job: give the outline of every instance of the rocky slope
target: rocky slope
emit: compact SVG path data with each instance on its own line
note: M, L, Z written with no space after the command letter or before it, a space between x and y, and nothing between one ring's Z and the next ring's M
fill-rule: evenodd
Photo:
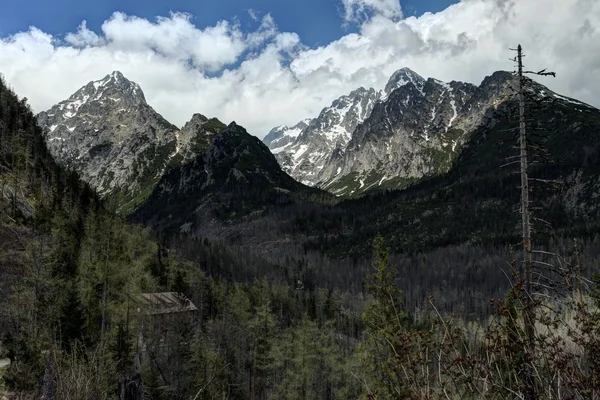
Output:
M219 131L225 126L218 121L196 114L181 130L167 121L148 104L139 85L127 79L120 72L116 71L97 81L90 82L68 98L37 116L38 123L43 127L48 149L58 162L74 170L102 196L114 198L118 207L125 212L130 211L149 194L168 166L188 160L207 145L205 136Z
M279 126L274 128L264 137L263 141L269 148L273 149L273 153L278 153L280 148L282 150L284 149L294 142L294 141L299 135L310 123L313 120L309 118L304 120L291 127L284 125Z
M371 88L367 90L362 87L333 101L331 106L324 108L316 119L308 118L291 127L284 125L272 129L265 137L263 141L271 150L275 154L283 169L295 178L306 184L313 186L319 186L322 182L324 177L328 179L322 171L331 155L344 150L357 126L369 117L376 103L387 99L392 92L399 87L413 81L418 82L419 77L414 72L407 68L403 68L392 75L384 89L378 92Z
M133 220L151 225L162 230L188 232L197 232L200 228L205 233L213 225L218 232L223 230L223 222L237 221L259 217L270 208L293 202L295 198L326 195L320 191L302 185L282 171L276 160L267 147L257 138L251 135L242 127L233 122L221 132L210 137L206 147L191 161L170 169L161 179L154 191L144 203L132 216Z
M480 86L454 81L447 83L431 78L425 79L410 69L404 68L394 73L382 91L360 89L335 101L332 106L323 110L320 115L293 138L272 130L267 142L283 168L294 177L306 184L325 189L337 195L358 195L369 190L386 188L397 189L405 187L427 177L447 172L476 129L486 125L499 104L514 96L515 79L510 73L499 71L484 79ZM562 101L571 101L538 84L534 84L529 90ZM276 143L273 139L274 135L282 142Z
M334 150L345 148L353 132L359 123L369 116L379 95L374 89L360 88L336 100L330 106L323 109L317 118L303 121L292 128L283 127L273 129L265 138L265 142L276 156L283 169L297 180L305 184L315 186L321 179L321 170L325 165Z
M307 184L325 189L339 195L354 195L376 187L400 188L425 176L446 170L460 150L460 145L469 138L466 134L478 124L490 105L502 101L508 86L507 76L491 80L502 87L480 90L474 85L458 82L445 83L431 78L427 80L408 68L395 71L382 91L360 89L335 101L334 105L347 98L357 99L355 108L335 107L325 108L317 119L327 132L343 132L342 140L324 142L314 130L306 128L293 140L283 147L269 145L284 169L293 176ZM328 118L324 124L322 117L332 114L332 108L337 112L336 118Z
M431 78L426 80L414 73L380 102L375 107L370 116L355 131L351 140L343 152L334 153L323 170L323 179L321 186L336 193L350 195L381 187L402 188L426 176L436 175L447 171L474 129L481 124L497 104L510 96L511 74L499 72L485 80L480 87L460 82L445 83Z
M360 198L334 202L318 190L311 191L282 172L267 147L235 125L212 137L209 148L189 163L169 171L146 202L131 216L135 221L145 223L179 239L182 233L191 237L212 238L250 253L259 253L277 263L290 254L308 254L316 264L329 265L316 255L326 254L334 259L361 258L368 254L373 238L380 232L397 252L418 252L449 246L478 246L486 251L488 245L505 247L509 243L518 243L518 227L519 178L516 166L501 168L515 153L518 106L509 89L512 78L508 73L498 72L487 78L480 87L451 82L448 88L436 81L422 80L422 84L407 84L392 92L387 100L377 105L367 120L397 123L405 141L435 142L446 153L436 154L429 148L416 147L415 161L397 166L404 173L425 163L428 149L449 171L425 178L405 190L371 192ZM549 222L552 228L540 225L536 239L540 246L554 236L588 237L598 232L598 217L600 213L600 111L583 103L554 94L540 85L532 83L529 87L527 112L532 143L547 149L546 159L537 151L532 152L531 177L542 181L532 183L531 200L536 206L535 218ZM431 101L418 107L433 105L441 111L423 117L418 114L406 118L417 126L402 125L402 115L411 112L402 104L408 94L415 95L415 102ZM373 130L372 135L359 126L348 147L356 141L357 152L374 140L388 141L397 133ZM452 129L470 131L468 138L457 132L455 137L450 136ZM405 134L418 127L420 135ZM394 121L393 104L400 116ZM433 131L440 135L425 137ZM419 88L429 97L421 96Z

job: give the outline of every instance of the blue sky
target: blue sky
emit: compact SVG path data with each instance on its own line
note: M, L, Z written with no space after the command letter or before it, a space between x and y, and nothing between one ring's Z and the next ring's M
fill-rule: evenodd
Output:
M396 69L409 67L424 77L432 77L448 82L455 80L478 84L494 71L512 69L510 49L521 43L528 54L527 67L533 69L549 68L557 73L557 79L542 79L542 83L560 93L600 107L600 0L197 0L193 1L119 0L0 0L0 72L20 96L27 96L34 111L43 111L68 97L88 82L101 79L115 69L140 85L149 104L171 122L181 127L196 112L228 122L236 121L261 138L273 127L283 124L293 125L308 117L314 117L337 98L359 87L382 89Z
M218 21L238 18L243 28L249 29L255 25L248 12L251 8L260 16L270 13L282 31L297 32L304 44L312 47L326 44L350 32L357 32L358 26L354 24L343 24L343 6L339 0L207 0L185 1L180 0L168 1L149 0L145 1L135 0L26 0L20 1L5 1L0 14L0 37L27 30L29 26L33 26L58 37L75 30L82 20L86 20L88 29L99 33L102 24L115 10L151 20L158 16L168 16L171 11L187 12L193 15L192 23L200 28L213 25ZM410 0L401 2L404 16L421 15L426 12L439 12L458 0Z

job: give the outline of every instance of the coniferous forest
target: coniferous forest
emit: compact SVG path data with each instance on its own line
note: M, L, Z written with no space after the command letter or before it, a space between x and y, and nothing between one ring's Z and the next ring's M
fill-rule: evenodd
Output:
M0 84L0 357L11 362L0 370L0 394L10 399L472 399L594 399L600 396L600 234L597 221L565 212L553 194L537 199L553 227L533 233L538 244L533 279L524 279L518 208L519 195L513 171L500 172L487 164L474 168L478 150L502 160L506 136L494 142L483 136L466 150L458 166L445 177L433 177L403 191L385 191L342 201L315 190L303 189L292 196L296 183L289 183L289 190L270 193L259 180L252 183L261 196L238 187L230 194L216 194L211 216L222 221L227 236L216 235L214 226L184 232L172 219L154 220L147 215L159 209L166 214L183 205L159 195L177 175L175 168L137 213L122 215L114 198L102 198L74 172L53 161L31 108L2 80ZM584 163L592 180L600 163L596 115L581 123L589 128ZM261 252L256 241L271 231L303 240ZM567 174L572 165L558 153L555 164L535 170L539 176L550 179ZM565 143L549 141L548 146L556 154ZM236 146L249 139L231 134ZM509 204L505 207L488 207L494 200ZM266 218L252 226L254 213ZM511 113L514 103L498 112ZM247 222L244 232L232 229ZM278 205L268 210L264 202Z

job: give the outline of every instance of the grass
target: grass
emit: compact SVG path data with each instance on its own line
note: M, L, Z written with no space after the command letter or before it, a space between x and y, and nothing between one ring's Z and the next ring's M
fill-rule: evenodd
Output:
M152 193L154 189L158 183L160 179L156 178L154 181L147 185L143 188L132 198L127 200L121 205L119 209L119 213L123 215L128 215L137 209L137 207L143 203Z

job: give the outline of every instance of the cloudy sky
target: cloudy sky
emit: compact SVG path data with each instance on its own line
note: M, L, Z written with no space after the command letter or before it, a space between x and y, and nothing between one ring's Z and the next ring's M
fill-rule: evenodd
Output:
M225 122L236 121L261 138L274 126L294 123L306 117L314 116L337 97L361 86L380 89L395 70L407 66L426 77L477 83L497 69L513 70L510 48L521 42L527 55L526 66L532 69L548 68L557 72L557 78L540 78L551 89L600 107L600 0L413 0L401 3L397 0L292 0L118 1L74 2L67 0L20 0L4 5L0 20L0 72L20 96L27 96L35 112L46 110L92 80L98 80L115 69L141 85L150 104L171 122L181 126L196 112L217 117Z

